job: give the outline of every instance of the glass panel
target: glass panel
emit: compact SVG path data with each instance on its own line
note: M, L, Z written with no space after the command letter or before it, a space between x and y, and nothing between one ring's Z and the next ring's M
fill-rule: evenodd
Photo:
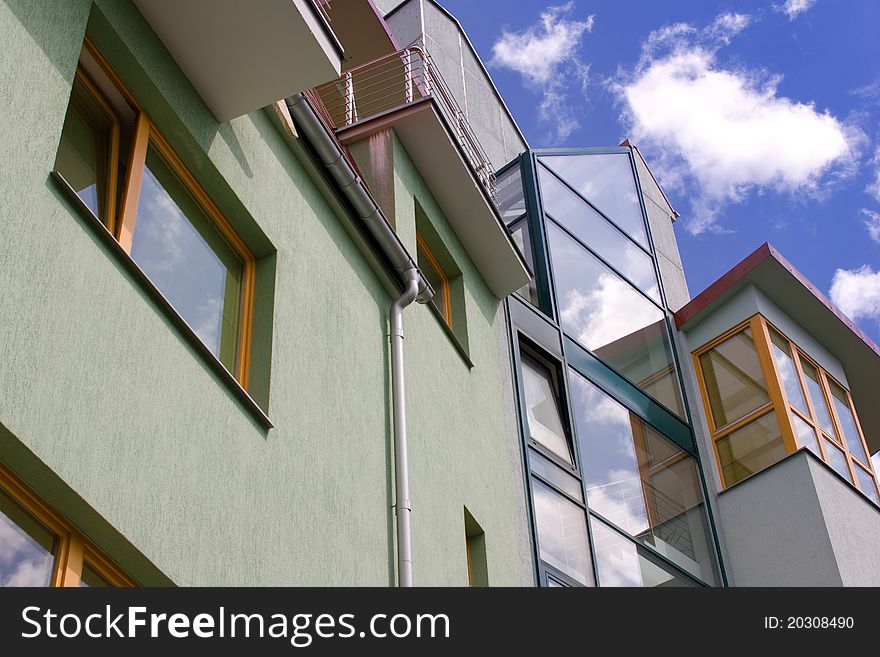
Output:
M113 586L102 576L87 562L84 562L80 583L80 587L106 588L110 588Z
M55 163L55 168L77 193L80 198L104 224L108 224L107 207L110 175L111 141L113 118L109 116L81 79L77 75L74 79L69 108L66 115Z
M829 380L829 386L837 415L848 447L851 454L863 463L867 463L868 459L855 423L855 420L850 407L846 392L837 384L833 381Z
M446 278L434 264L434 259L425 252L420 243L417 243L417 255L418 265L427 280L435 292L431 300L431 302L439 311L448 324L450 316L449 300L446 287L449 284Z
M497 178L497 206L503 221L507 224L519 217L525 212L524 194L519 164L511 167Z
M774 331L770 330L770 335L773 353L788 400L791 404L806 415L809 415L804 395L792 356L788 342Z
M681 568L707 582L714 582L713 560L705 514L701 483L695 460L674 443L663 436L575 371L571 370L572 399L589 507L637 539L651 546Z
M813 427L794 413L790 413L793 422L799 445L808 449L821 459L822 457L818 445L816 433Z
M775 412L771 411L727 436L717 441L719 461L724 477L725 485L729 486L777 462L786 456L786 450L782 440L780 429Z
M527 220L524 218L510 228L512 237L514 241L520 249L527 263L533 272L535 269L530 234ZM526 285L516 291L533 305L537 307L540 305L535 279L533 276Z
M878 494L876 486L874 482L874 477L868 472L857 464L855 464L855 469L858 481L858 485L860 490L876 504L880 505L880 498Z
M565 588L565 586L557 580L551 577L547 577L547 588Z
M529 448L529 462L532 473L538 475L572 497L583 503L583 495L581 481L565 472L558 466L538 453L537 451Z
M596 552L599 585L605 587L689 587L697 585L689 580L643 555L638 549L636 545L619 534L597 519L591 517L591 529Z
M0 491L0 587L44 587L50 585L54 563L54 557L57 545L55 535L46 528L3 491Z
M713 418L717 430L742 418L770 402L752 335L749 329L745 330L729 338L701 357L700 361Z
M646 248L649 248L646 228L639 201L629 155L624 153L542 157L540 160L554 170L576 190L625 231Z
M831 441L826 439L824 442L825 449L828 456L828 462L835 471L852 484L852 478L850 474L844 452Z
M628 283L618 276L549 221L547 227L550 242L561 324L566 332L640 388L679 415L683 417L683 407L673 363L672 349L663 312Z
M523 352L521 359L524 390L530 434L532 438L568 463L573 463L568 440L563 424L553 373L545 366Z
M647 253L628 239L544 169L540 167L539 172L545 211L569 230L586 245L595 251L632 282L658 302L662 304L653 261Z
M212 220L152 144L148 150L138 206L131 256L210 350L233 372L237 356L243 260L224 239Z
M836 437L831 419L830 412L822 388L818 371L815 367L805 360L801 359L801 363L803 371L806 377L809 394L820 425L830 436Z
M588 544L585 515L585 511L539 481L532 479L534 501L540 557L545 562L586 586L591 584L590 552Z

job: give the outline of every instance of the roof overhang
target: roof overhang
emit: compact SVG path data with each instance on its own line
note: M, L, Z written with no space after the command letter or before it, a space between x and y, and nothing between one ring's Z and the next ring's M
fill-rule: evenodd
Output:
M483 278L498 299L503 298L526 284L530 277L529 268L505 227L492 201L472 170L442 115L430 97L424 97L400 108L380 114L338 131L337 136L342 144L351 144L385 128L393 128L453 229Z
M345 60L342 65L344 70L360 66L401 49L380 13L371 0L333 0L326 5L333 31L340 41L345 51Z
M343 52L333 33L311 0L261 0L257 4L236 0L134 0L137 6L220 123L251 112L298 92L335 78L340 74Z
M880 348L854 323L773 247L765 243L674 314L677 329L687 331L710 315L748 285L754 285L785 313L839 360L845 372L869 449L873 453L880 449L880 406L877 402L877 392L880 387Z

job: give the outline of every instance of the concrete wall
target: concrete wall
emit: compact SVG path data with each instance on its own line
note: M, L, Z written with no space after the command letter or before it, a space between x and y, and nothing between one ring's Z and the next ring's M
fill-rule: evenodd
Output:
M377 6L386 13L397 6L403 4L389 16L387 21L401 46L417 43L425 46L464 113L495 169L499 169L528 148L474 49L456 21L430 0L409 0L405 2L380 2Z
M0 317L0 457L141 581L220 585L389 585L394 579L392 466L387 334L390 278L380 276L352 235L336 203L298 146L287 144L267 113L259 112L219 125L133 5L110 0L52 3L6 0L0 4L0 27L7 56L0 60L0 86L4 99L0 135L6 153L0 164ZM189 342L173 327L49 179L81 44L88 27L89 35L214 200L264 258L274 259L274 283L256 291L274 298L267 328L272 355L265 368L267 411L276 428L266 431L237 401ZM418 198L460 265L465 278L471 369L465 363L426 307L407 310L407 360L415 542L415 579L418 584L465 585L465 504L486 532L490 584L528 584L532 577L521 556L528 553L518 462L512 462L503 388L507 381L499 344L500 307L464 254L415 169L401 153L396 190L398 231L414 252L413 196Z
M805 449L732 487L720 495L717 521L726 534L727 571L733 586L877 586L880 582L880 568L877 564L874 548L880 540L880 511Z

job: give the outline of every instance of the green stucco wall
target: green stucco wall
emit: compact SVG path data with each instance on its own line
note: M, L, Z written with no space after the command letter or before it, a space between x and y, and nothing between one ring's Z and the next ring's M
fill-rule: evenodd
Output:
M394 578L389 376L387 337L388 282L373 267L333 206L263 111L219 125L132 4L110 0L33 3L26 0L4 0L0 5L4 55L0 61L0 190L0 456L96 542L146 583L163 582L148 562L179 585L389 585ZM87 27L92 38L192 171L260 256L276 253L270 365L264 369L272 430L262 428L125 271L49 179L82 39ZM403 240L415 252L413 198L417 196L464 273L471 369L465 363L427 308L415 306L405 314L416 584L465 585L464 505L485 529L491 584L530 584L522 554L529 554L521 511L520 469L505 420L504 362L499 337L500 309L460 246L402 149L396 160L397 223ZM120 547L121 534L143 557Z

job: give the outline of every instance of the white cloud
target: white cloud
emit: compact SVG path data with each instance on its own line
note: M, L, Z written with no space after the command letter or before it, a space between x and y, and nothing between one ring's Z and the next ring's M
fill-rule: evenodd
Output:
M787 0L781 5L772 5L775 11L784 13L788 16L789 21L793 21L798 15L810 9L815 4L816 0Z
M880 204L880 145L875 150L871 163L874 167L872 182L866 187L865 191L869 194Z
M866 217L864 224L867 229L872 240L880 245L880 212L878 212L863 208L860 212Z
M834 275L829 294L831 299L850 319L855 320L866 318L880 321L880 271L874 272L870 266L866 265L854 270L837 269Z
M829 184L854 172L858 148L865 136L860 130L809 104L778 95L779 76L771 76L763 71L726 68L718 62L717 51L751 23L751 17L740 14L723 14L702 31L686 24L674 24L651 33L643 43L643 56L631 75L623 75L609 84L623 106L621 121L644 150L654 151L657 171L666 187L692 191L693 218L685 225L695 235L707 230L721 231L716 224L719 211L728 203L744 201L752 191L804 192L816 198L828 193Z
M527 85L541 92L543 97L539 107L539 119L553 126L556 140L564 140L580 126L569 96L573 79L584 93L589 82L589 66L583 63L577 54L583 35L591 31L594 21L594 14L582 21L571 17L575 4L572 0L563 5L547 7L540 15L539 22L520 32L503 31L493 46L492 65L510 69L520 74Z

